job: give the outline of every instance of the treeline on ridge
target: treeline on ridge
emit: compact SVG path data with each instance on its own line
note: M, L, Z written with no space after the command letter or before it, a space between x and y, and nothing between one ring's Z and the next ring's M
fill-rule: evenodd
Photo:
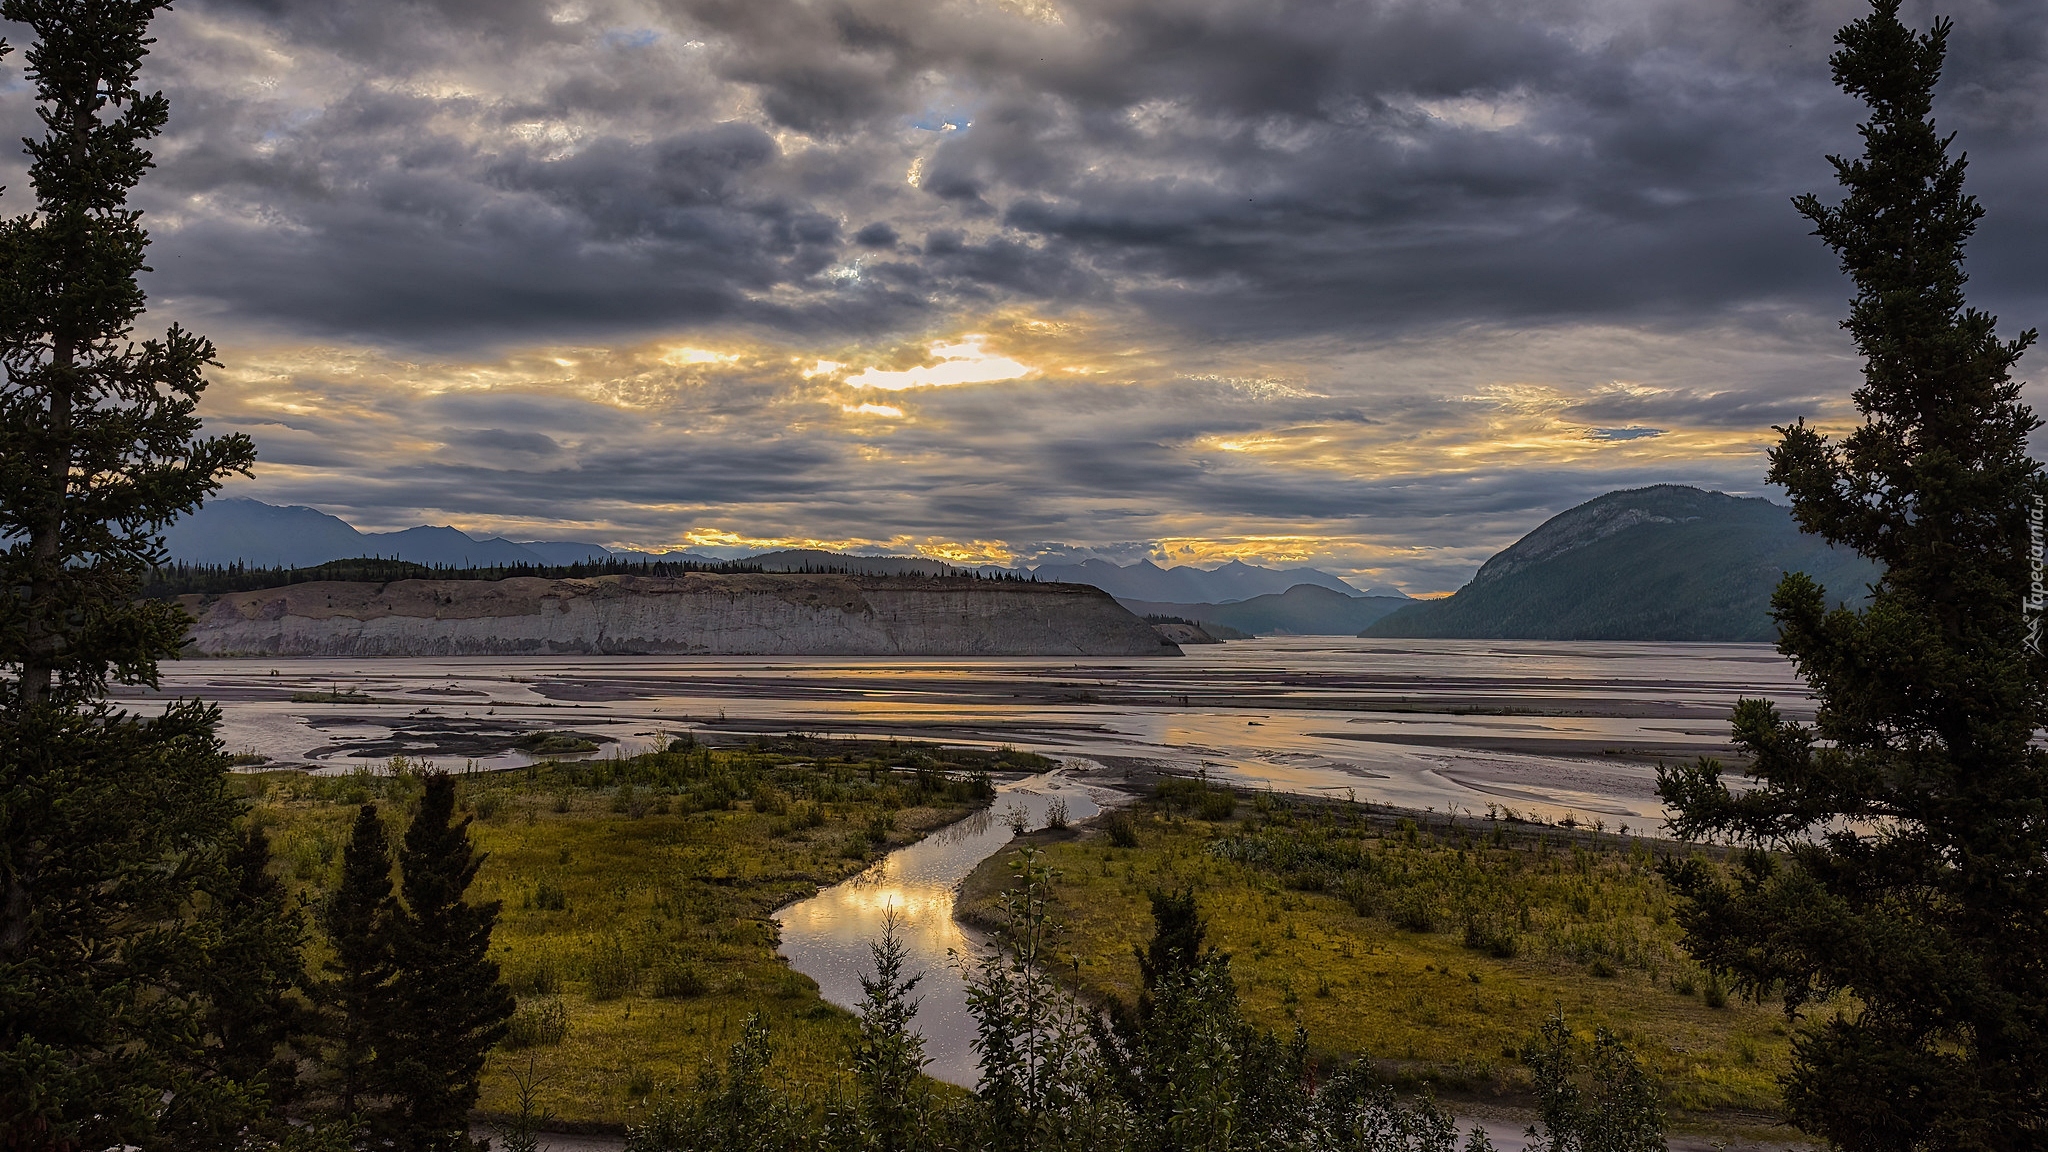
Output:
M692 573L850 575L909 582L969 578L978 580L1037 582L1027 574L961 570L942 577L913 572L880 574L860 571L849 566L811 565L773 570L744 561L725 562L609 560L555 566L523 565L464 567L429 565L394 559L367 557L331 561L306 568L262 567L240 564L211 565L175 562L154 567L143 580L141 594L145 599L171 599L185 595L221 595L323 581L355 582L384 584L405 580L456 580L497 581L515 578L580 579L608 576L674 577Z

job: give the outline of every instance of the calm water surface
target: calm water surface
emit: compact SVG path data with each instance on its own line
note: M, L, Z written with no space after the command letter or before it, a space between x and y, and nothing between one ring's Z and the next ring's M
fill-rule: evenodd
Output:
M826 1000L854 1011L862 999L861 977L873 973L870 944L882 936L885 917L894 912L908 957L905 974L923 974L913 994L919 1005L914 1027L925 1038L932 1076L971 1088L978 1081L978 1066L971 1048L973 1025L967 1013L963 967L988 951L984 939L952 918L958 885L978 864L1000 850L1014 835L1014 821L1034 829L1045 826L1047 810L1058 799L1076 821L1097 814L1105 797L1054 772L1002 785L991 808L893 853L859 875L778 912L782 950L793 968L817 981Z

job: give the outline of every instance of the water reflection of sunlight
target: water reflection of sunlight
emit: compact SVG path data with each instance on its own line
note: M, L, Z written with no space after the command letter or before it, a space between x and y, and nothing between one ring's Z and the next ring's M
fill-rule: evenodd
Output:
M984 942L952 917L959 883L982 861L1001 850L1015 833L1010 811L1017 810L1025 827L1042 827L1055 800L1064 800L1071 820L1083 820L1101 811L1096 794L1053 775L1003 784L990 807L892 854L854 877L777 912L782 950L793 968L817 981L825 1000L854 1010L863 996L859 981L870 969L869 945L880 937L890 914L896 915L908 971L922 973L914 1027L926 1038L934 1076L971 1086L979 1075L971 1049L962 963L983 952Z

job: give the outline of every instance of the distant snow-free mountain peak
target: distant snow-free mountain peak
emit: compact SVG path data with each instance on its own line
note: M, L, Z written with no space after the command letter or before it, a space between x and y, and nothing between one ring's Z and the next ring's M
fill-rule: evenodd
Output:
M608 560L719 563L717 558L686 551L655 553L616 550L591 542L554 540L515 541L499 536L479 538L448 525L423 525L393 532L366 533L329 514L305 506L276 506L245 497L217 498L172 525L165 537L172 559L207 565L241 563L254 567L307 568L333 560L370 557L449 567L557 567ZM1187 565L1163 567L1146 558L1124 567L1096 556L1076 563L1044 564L1035 568L961 567L927 557L847 554L819 549L777 549L739 558L737 562L769 571L837 571L869 575L941 575L970 571L1091 585L1122 599L1184 603L1225 603L1284 593L1299 585L1311 585L1346 597L1403 595L1387 588L1364 593L1338 577L1309 567L1267 568L1233 559L1210 570Z
M1262 567L1233 559L1211 570L1188 566L1162 567L1147 558L1123 567L1098 558L1091 558L1076 564L1043 564L1029 570L1037 579L1092 584L1121 599L1155 602L1218 603L1248 599L1263 595L1278 595L1299 584L1312 584L1353 597L1363 594L1338 576L1307 567L1277 569Z
M1771 595L1786 572L1804 572L1824 587L1835 602L1857 602L1882 572L1868 559L1800 531L1789 508L1760 498L1745 498L1675 484L1608 493L1554 516L1487 561L1470 583L1448 598L1416 602L1365 627L1367 636L1492 639L1687 641L1771 641L1778 633L1771 612Z

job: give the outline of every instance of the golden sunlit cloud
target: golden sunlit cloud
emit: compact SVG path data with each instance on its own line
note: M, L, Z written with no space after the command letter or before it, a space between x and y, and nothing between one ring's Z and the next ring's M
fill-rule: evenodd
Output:
M956 343L935 342L928 347L929 354L937 359L939 363L895 371L870 368L847 379L844 383L856 388L872 388L895 391L923 387L949 386L1017 379L1033 373L1034 369L1015 360L989 351L986 347L986 337L976 334L966 336Z
M1701 420L1699 403L1772 362L1738 348L1716 362L1685 346L1687 372L1637 382L1579 369L1582 346L1547 351L1520 338L1468 339L1455 374L1397 348L1372 357L1331 358L1314 344L1232 349L1151 340L1116 315L1065 314L1056 322L1017 310L965 316L942 336L904 344L773 343L743 330L673 333L624 345L538 344L474 356L409 356L342 344L247 345L229 350L207 399L209 427L254 435L263 456L233 494L323 508L373 532L433 523L511 539L578 540L651 552L688 548L722 556L795 548L921 556L965 567L1104 559L1211 567L1228 561L1317 568L1368 585L1425 593L1454 589L1487 557L1553 512L1603 490L1672 480L1735 489L1762 473L1771 410L1748 420ZM1643 358L1631 333L1627 358Z

